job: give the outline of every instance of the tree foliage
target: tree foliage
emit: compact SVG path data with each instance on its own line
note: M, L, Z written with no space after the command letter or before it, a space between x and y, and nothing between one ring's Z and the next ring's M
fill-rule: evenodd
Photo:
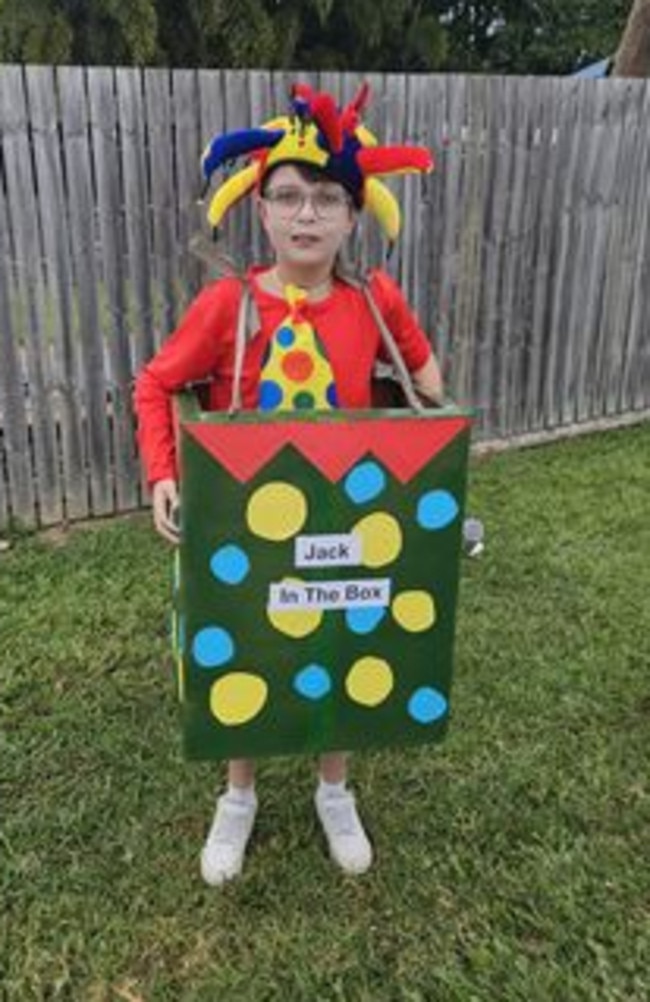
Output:
M532 74L568 74L587 64L614 53L631 0L488 0L477 4L467 0L458 0L452 4L442 2L437 5L448 28L450 39L449 67L462 71Z
M450 70L461 72L536 73L568 73L588 62L615 52L632 0L187 0L182 4L175 0L5 0L0 0L0 57L3 61L96 64L155 64L173 66L263 67L417 71Z

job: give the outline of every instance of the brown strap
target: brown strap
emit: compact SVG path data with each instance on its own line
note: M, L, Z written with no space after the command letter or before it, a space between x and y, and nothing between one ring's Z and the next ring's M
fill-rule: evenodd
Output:
M248 328L251 313L252 295L248 282L243 280L235 334L235 346L231 402L228 412L229 416L234 416L240 411L242 406L241 383Z
M361 285L361 289L379 330L383 342L399 380L408 404L416 413L421 413L425 410L425 406L419 398L414 387L413 382L398 345L383 316L372 293L367 279L364 279Z

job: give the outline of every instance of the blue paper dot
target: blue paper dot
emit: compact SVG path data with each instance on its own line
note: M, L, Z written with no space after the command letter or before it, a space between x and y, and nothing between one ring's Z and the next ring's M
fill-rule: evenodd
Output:
M297 673L294 679L294 687L299 694L307 699L316 700L321 699L331 691L332 684L329 672L323 666L316 664L310 664Z
M384 607L360 607L346 610L345 617L348 628L353 632L357 634L368 634L374 630L384 617L386 611Z
M240 584L246 577L250 569L250 562L248 556L242 548L233 544L228 544L216 550L210 561L210 569L215 578L224 583L233 585Z
M367 461L359 464L352 469L347 476L344 483L344 488L349 498L356 504L362 504L374 499L383 491L386 485L386 477L384 472L378 464L372 461Z
M326 398L329 405L333 408L338 408L339 406L338 396L336 386L333 382L328 385L326 392Z
M258 403L260 410L271 410L276 408L281 404L283 397L283 392L280 386L276 382L269 380L265 380L259 383L259 392Z
M192 653L195 661L203 667L210 668L218 667L230 661L234 654L234 645L231 635L225 630L219 627L205 627L195 635L192 647Z
M418 502L417 511L417 522L423 528L429 530L439 530L445 528L458 516L459 508L457 501L451 493L445 490L433 490L422 495Z
M282 327L277 331L276 336L277 343L284 348L290 347L295 342L295 332L289 327Z
M408 703L408 711L411 717L418 723L429 724L441 718L447 713L448 705L446 698L435 689L428 687L421 687L412 694Z

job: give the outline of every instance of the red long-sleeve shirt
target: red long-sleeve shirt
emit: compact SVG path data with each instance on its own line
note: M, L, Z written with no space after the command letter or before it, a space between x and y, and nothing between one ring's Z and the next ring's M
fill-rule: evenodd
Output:
M177 328L150 362L144 366L137 377L134 399L138 423L138 444L149 484L177 475L171 401L172 394L189 383L210 379L210 409L223 410L230 406L233 377L235 333L242 288L241 281L228 277L207 286L191 304ZM337 279L330 294L322 301L306 303L305 313L323 343L333 370L340 407L353 409L370 407L371 377L376 358L384 357L379 331L361 290ZM371 291L410 371L415 372L423 366L431 354L431 345L405 301L399 288L385 272L375 271L371 280ZM287 314L286 300L261 288L257 276L262 269L252 268L248 277L259 319L259 329L248 339L243 365L241 385L243 408L257 408L259 377L264 351L270 339Z

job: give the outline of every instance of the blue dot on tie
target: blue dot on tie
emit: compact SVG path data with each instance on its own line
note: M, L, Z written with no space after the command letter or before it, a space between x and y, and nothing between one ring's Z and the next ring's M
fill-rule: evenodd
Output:
M357 634L368 634L374 630L384 617L386 611L384 607L360 607L346 610L345 616L346 624L351 631Z
M458 503L452 494L445 490L433 490L422 495L418 501L417 510L417 522L423 528L429 530L440 530L452 523L457 516L459 511Z
M234 654L234 645L231 635L225 630L219 627L207 627L202 629L195 635L192 646L193 659L201 666L207 668L213 668L221 666L231 660Z
M289 327L282 327L276 332L275 339L280 346L284 348L290 347L295 342L295 332Z
M335 383L331 382L328 386L326 390L326 398L329 405L334 408L338 408L339 404L337 391Z
M259 394L258 405L261 410L271 410L276 408L282 403L283 393L281 387L273 381L269 380L263 380L259 386Z
M298 672L294 679L294 688L300 695L308 699L315 700L321 699L331 691L332 684L329 672L323 666L316 664L310 664Z
M372 461L367 461L359 464L352 469L345 479L344 488L349 498L356 504L363 504L376 498L384 489L386 485L386 477L384 472L378 464Z
M447 713L448 705L446 698L435 689L428 687L421 687L413 692L408 703L408 711L411 717L418 723L429 724L443 717Z
M248 575L250 568L250 561L244 550L235 544L228 544L215 551L210 561L210 569L215 578L224 583L234 585L240 584Z

